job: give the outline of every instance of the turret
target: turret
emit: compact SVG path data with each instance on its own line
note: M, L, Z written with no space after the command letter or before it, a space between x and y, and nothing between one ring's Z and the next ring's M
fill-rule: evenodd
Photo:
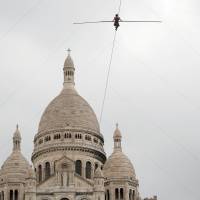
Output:
M105 179L105 196L106 200L113 200L117 199L130 200L138 200L139 196L138 189L138 181L136 178L136 176L134 168L131 162L127 156L123 153L121 144L122 136L117 124L113 135L114 145L114 149L112 154L107 160L104 166L103 171Z
M16 127L16 130L13 136L13 151L20 151L21 149L21 133L20 135L18 124Z
M68 55L65 61L63 70L64 74L64 84L63 82L64 88L68 88L72 87L73 88L75 84L74 79L74 74L75 70L73 61L70 55L71 50L69 48L68 51Z
M23 155L22 156L21 149L21 136L18 125L17 126L13 136L13 151L9 157L6 160L2 166L0 173L0 178L1 182L0 187L1 199L7 200L10 199L16 199L20 200L24 198L29 190L27 189L26 191L26 185L28 184L33 188L31 189L35 189L33 185L35 182L34 172L29 163ZM32 198L30 199L34 200L36 199ZM28 200L31 198L27 198Z
M121 133L118 127L118 122L116 125L116 129L115 129L113 137L114 141L114 151L122 151L121 146L121 140L122 138Z

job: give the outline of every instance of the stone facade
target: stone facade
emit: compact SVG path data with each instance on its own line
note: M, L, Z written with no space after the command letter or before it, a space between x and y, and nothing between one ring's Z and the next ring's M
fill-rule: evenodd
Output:
M107 160L104 148L104 138L100 131L99 124L95 114L90 105L76 92L74 79L75 69L70 53L65 61L63 70L64 78L63 88L60 94L48 105L43 114L40 121L38 131L34 139L34 149L32 155L33 170L22 154L20 146L21 142L21 136L18 125L13 137L13 152L4 163L0 171L0 200L117 200L141 200L138 190L139 184L132 163L122 151L121 143L122 135L117 126L113 136L114 142L114 150L111 156ZM152 199L144 199L147 200L157 200L157 196Z

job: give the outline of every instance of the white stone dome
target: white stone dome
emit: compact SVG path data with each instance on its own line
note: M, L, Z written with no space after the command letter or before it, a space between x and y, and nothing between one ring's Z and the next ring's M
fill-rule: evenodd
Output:
M45 110L42 116L39 124L38 133L43 132L50 131L48 130L62 129L70 126L72 128L81 128L95 132L98 134L100 131L99 124L96 116L93 110L89 104L78 94L74 86L75 85L74 78L74 74L75 70L73 61L69 53L64 63L64 69L63 67L64 77L63 89L57 97L52 100Z
M130 178L135 179L135 177L136 177L134 168L131 162L127 156L121 151L114 151L110 157L108 159L105 164L103 169L104 177L107 178L117 178L122 179L127 178L125 179Z
M95 156L100 162L104 163L106 159L106 156L103 148L104 140L103 136L100 132L99 124L96 116L93 110L86 100L79 95L75 88L75 69L73 61L70 55L68 55L65 61L63 69L64 80L63 84L63 88L60 94L51 101L43 113L39 123L38 132L35 136L34 141L34 150L32 156L32 160L34 165L38 164L40 160L44 154L50 156L54 159L51 152L60 152L55 156L59 158L61 152L65 151L74 152L78 157L81 153L85 155L89 153L92 157Z
M20 150L20 148L21 136L17 125L17 128L14 134L13 141L13 151L11 154L4 163L1 168L0 177L1 175L1 181L6 182L4 181L11 182L20 182L18 181L25 182L26 177L27 178L30 178L30 173L32 174L31 176L33 176L34 172L31 166L24 156L22 154Z
M131 162L127 156L122 152L121 143L122 136L117 124L116 123L116 128L113 135L114 143L114 150L110 157L107 160L105 164L103 169L104 177L110 179L132 179L132 180L136 178L136 176L134 168Z
M6 174L12 175L13 173L14 177L16 174L21 175L24 177L27 173L28 174L30 166L29 163L21 153L20 151L13 151L12 153L7 159L4 163L1 170L4 172L4 176Z
M78 128L83 128L89 130L94 131L98 133L100 132L99 125L97 118L93 110L89 104L78 94L74 88L64 88L60 94L50 102L50 103L45 110L41 118L39 125L38 133L46 131L65 128L68 126Z

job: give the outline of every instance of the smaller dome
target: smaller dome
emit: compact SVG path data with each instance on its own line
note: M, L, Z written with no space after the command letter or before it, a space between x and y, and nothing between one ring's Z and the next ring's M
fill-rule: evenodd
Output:
M95 178L104 178L103 171L99 168L101 167L98 167L95 172L94 177Z
M4 163L1 170L1 175L3 175L7 180L12 182L19 181L19 180L23 181L27 178L29 178L30 172L30 167L29 163L24 157L21 153L20 151L13 151L12 153L7 159Z
M1 180L3 180L3 182L19 182L24 183L26 178L30 178L31 175L33 178L33 174L34 172L26 159L22 154L20 148L21 139L21 135L19 131L18 124L15 133L14 131L13 138L13 151L11 154L4 163L1 168L0 173Z
M127 156L122 152L121 143L122 136L117 124L113 135L114 143L114 150L113 152L106 162L103 169L104 177L110 179L132 179L132 180L136 178L135 171L133 166L131 162Z
M106 178L113 179L117 178L118 179L125 179L130 178L134 179L136 178L135 171L131 162L125 154L121 151L114 151L110 157L108 159L105 164L103 169L104 177Z

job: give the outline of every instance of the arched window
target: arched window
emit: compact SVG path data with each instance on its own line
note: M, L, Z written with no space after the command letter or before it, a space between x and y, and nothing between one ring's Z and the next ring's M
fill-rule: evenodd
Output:
M91 168L91 162L87 162L86 165L86 171L85 175L86 173L86 178L89 179L91 179L91 175L92 169L91 170L92 166Z
M2 200L4 200L4 191L2 191Z
M13 190L10 190L10 200L13 200Z
M42 180L42 167L43 166L39 165L38 170L38 181L41 182Z
M82 135L80 134L75 134L75 138L78 139L82 139Z
M120 200L122 200L124 197L123 188L120 188Z
M0 191L0 200L2 200L2 196Z
M98 139L95 138L93 139L94 143L98 143Z
M46 136L45 138L45 142L47 142L51 140L51 137L50 136Z
M132 200L132 192L133 191L129 190L129 200Z
M79 160L77 160L75 165L75 169L76 173L80 175L81 177L82 173L82 162Z
M119 189L117 187L115 190L115 198L116 200L119 199Z
M60 139L61 135L60 137L60 134L56 134L55 136L54 134L54 139Z
M109 200L110 200L110 195L109 190L107 190L106 195L106 199Z
M63 174L61 174L61 185L63 186L64 185Z
M15 195L14 193L15 199L16 200L18 200L18 190L15 190Z
M39 144L42 144L43 143L43 139L40 139L39 142Z
M95 171L98 167L98 163L95 163Z
M135 198L135 191L133 189L132 194L132 200L136 199Z
M67 138L71 138L71 133L65 133L64 137Z
M45 179L49 178L51 174L50 164L51 163L47 162L45 164Z
M85 140L91 141L91 136L87 135L85 136Z

